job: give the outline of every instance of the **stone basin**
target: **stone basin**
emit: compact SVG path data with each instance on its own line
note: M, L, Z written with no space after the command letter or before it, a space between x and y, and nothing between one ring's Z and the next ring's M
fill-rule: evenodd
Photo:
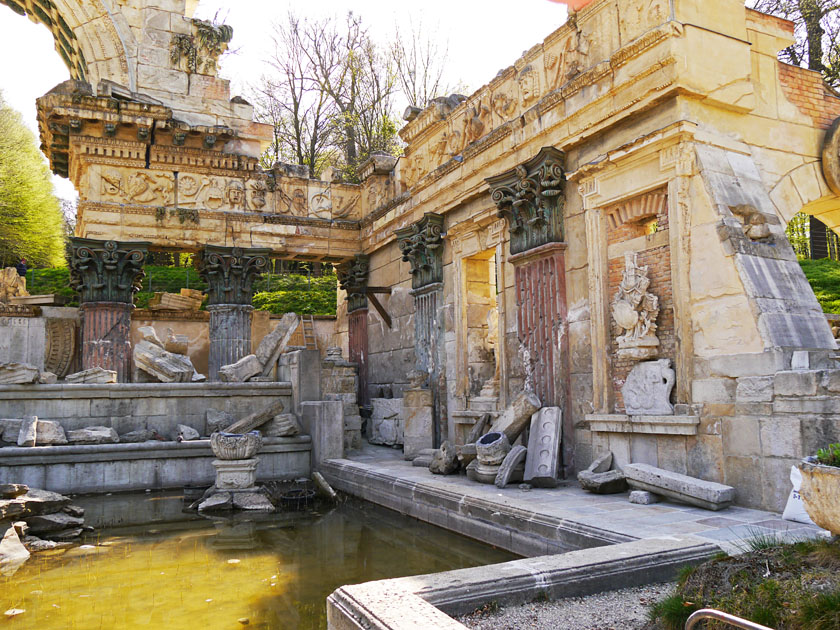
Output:
M840 467L829 466L805 461L796 464L802 473L802 481L800 493L806 511L813 521L819 526L830 531L834 535L840 534Z
M221 432L213 433L210 438L211 448L216 457L221 460L238 460L249 459L255 456L261 448L263 443L261 434L257 431L253 431L245 434L237 434Z
M511 447L510 443L506 435L502 432L491 432L482 436L476 443L476 451L478 461L486 466L500 466Z

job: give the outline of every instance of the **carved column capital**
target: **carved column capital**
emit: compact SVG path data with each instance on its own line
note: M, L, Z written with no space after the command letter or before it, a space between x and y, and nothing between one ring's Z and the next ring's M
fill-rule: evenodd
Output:
M134 294L139 291L142 280L145 276L143 266L147 257L149 243L108 241L71 237L70 276L70 285L80 294L80 303L97 302L114 302L132 304Z
M566 154L552 147L544 147L535 157L502 174L486 179L491 189L491 197L497 206L499 216L507 219L509 228L511 253L516 254L552 242L563 242L563 221L565 178L564 166Z
M443 216L435 213L426 213L420 220L409 226L395 231L403 261L410 262L410 272L412 276L412 288L417 289L443 281Z
M196 257L196 264L200 277L208 283L209 305L230 304L251 305L253 292L253 281L260 275L268 270L270 249L211 246L207 245Z
M367 307L366 291L368 286L370 265L368 256L364 254L358 254L350 261L343 263L337 267L338 280L341 287L347 294L348 312L352 312Z

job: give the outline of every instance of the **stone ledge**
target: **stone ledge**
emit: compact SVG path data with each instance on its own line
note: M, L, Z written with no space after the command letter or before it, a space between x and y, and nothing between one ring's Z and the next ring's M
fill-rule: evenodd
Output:
M605 432L635 434L686 435L697 435L700 420L699 416L679 415L655 416L650 415L636 416L630 416L622 414L586 414L585 421L589 426L589 430L595 432Z
M212 383L120 383L98 384L67 384L61 383L49 385L0 385L0 399L21 399L25 400L42 399L106 398L115 399L124 398L171 397L219 397L252 395L257 396L291 396L292 387L290 382L222 383Z

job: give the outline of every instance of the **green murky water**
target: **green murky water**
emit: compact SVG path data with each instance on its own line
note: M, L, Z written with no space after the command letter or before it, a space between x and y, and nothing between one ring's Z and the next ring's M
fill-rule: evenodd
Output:
M78 501L88 508L88 521L121 525L98 531L92 549L77 548L53 555L37 554L11 578L0 578L0 612L15 608L26 611L12 618L0 617L0 626L44 630L81 630L146 628L207 630L245 628L296 630L326 628L325 598L340 585L483 565L515 559L513 555L369 504L353 501L331 509L231 519L208 520L180 514L180 496L124 496L108 500L93 499Z

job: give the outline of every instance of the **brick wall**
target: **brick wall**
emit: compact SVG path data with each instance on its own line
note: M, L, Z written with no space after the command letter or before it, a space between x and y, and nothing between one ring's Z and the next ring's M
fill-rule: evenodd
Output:
M840 114L840 99L831 92L825 85L819 72L779 62L779 78L785 96L804 114L809 116L818 128L827 129Z

